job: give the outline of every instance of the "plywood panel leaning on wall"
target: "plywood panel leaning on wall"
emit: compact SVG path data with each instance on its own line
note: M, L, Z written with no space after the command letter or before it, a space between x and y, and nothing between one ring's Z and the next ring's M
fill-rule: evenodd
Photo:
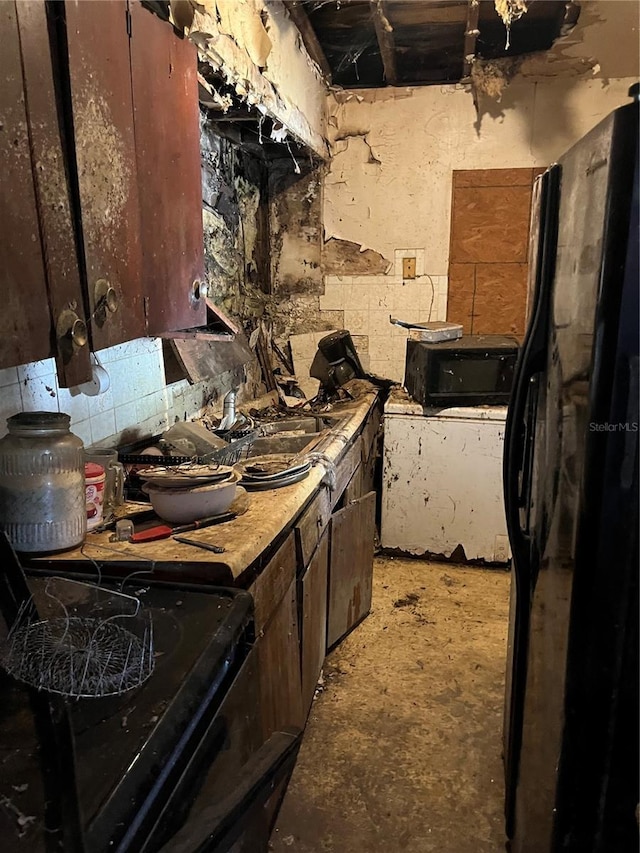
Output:
M453 171L449 283L447 320L462 323L465 334L509 334L520 336L524 335L528 242L532 187L536 170L529 168Z

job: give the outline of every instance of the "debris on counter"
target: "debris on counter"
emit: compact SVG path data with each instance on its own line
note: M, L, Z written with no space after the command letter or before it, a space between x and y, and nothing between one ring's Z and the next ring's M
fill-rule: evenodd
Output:
M351 399L356 400L368 394L377 390L378 386L374 382L369 379L353 378L346 383L337 391L342 391Z
M180 451L181 455L202 456L225 447L226 443L223 439L215 435L205 422L187 421L177 423L163 433L163 439L171 445ZM183 452L184 441L189 443L192 452Z

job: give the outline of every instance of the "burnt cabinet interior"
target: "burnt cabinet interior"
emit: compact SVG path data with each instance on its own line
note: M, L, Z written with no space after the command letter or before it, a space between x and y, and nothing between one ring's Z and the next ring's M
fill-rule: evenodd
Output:
M40 0L1 4L0 27L3 49L0 64L6 80L0 98L4 121L0 136L3 164L0 188L6 218L3 238L0 242L1 278L6 301L1 323L0 369L56 355L60 385L79 384L90 376L89 349L100 349L135 338L206 323L201 192L196 48L138 2L118 0L48 4Z

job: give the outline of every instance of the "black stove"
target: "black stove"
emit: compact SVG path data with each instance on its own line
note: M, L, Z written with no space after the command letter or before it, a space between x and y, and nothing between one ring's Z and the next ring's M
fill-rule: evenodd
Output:
M26 687L0 670L0 829L3 851L131 851L228 849L218 840L211 847L211 825L220 825L220 815L209 816L209 826L202 822L203 808L227 798L234 778L243 780L243 769L262 746L257 699L257 674L252 645L252 598L247 592L208 587L131 580L102 581L102 585L135 595L152 614L156 667L144 685L116 697L67 699ZM247 798L226 805L241 818L246 812ZM47 579L29 576L28 585L34 593Z

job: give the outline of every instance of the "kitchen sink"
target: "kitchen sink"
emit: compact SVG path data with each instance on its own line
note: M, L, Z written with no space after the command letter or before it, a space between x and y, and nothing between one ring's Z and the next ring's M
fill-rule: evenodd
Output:
M342 414L338 417L318 416L313 415L296 418L288 418L259 425L259 436L251 445L246 455L249 458L267 454L285 453L297 454L308 448L312 450L322 437L328 434L331 429L347 419Z
M319 416L306 416L297 418L288 418L262 424L259 427L260 436L268 436L285 433L290 435L311 434L317 434L332 424L329 420Z
M246 455L247 458L259 456L267 454L295 454L300 452L317 441L322 434L317 432L315 433L307 433L300 435L294 435L282 436L277 434L265 437L258 438L251 444Z

